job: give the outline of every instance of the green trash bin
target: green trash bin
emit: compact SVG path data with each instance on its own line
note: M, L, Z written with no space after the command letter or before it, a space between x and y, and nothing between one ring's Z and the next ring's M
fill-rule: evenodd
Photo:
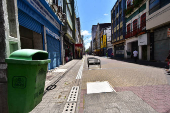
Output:
M49 64L51 60L48 59L48 54L46 51L30 49L21 49L23 50L18 50L12 53L11 54L6 60L6 62L8 65L8 105L9 113L27 113L32 110L35 106L41 102L44 90L46 75L48 62Z

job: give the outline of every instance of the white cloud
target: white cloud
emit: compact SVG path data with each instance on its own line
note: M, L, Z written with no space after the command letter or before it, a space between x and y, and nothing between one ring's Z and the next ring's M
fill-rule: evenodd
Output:
M88 49L90 45L90 43L92 39L92 37L88 38L89 37L85 38L84 42L85 44L85 49Z
M104 14L106 16L109 14Z
M85 46L85 50L89 48L90 44L91 43L86 43Z
M88 36L86 35L90 35L92 34L88 32L90 31L85 30L81 30L81 35Z

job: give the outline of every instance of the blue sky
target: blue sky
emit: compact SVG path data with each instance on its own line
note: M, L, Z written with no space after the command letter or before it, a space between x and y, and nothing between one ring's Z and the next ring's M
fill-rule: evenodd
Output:
M76 14L80 17L81 29L82 36L83 34L85 39L84 42L85 40L85 48L87 49L89 47L91 39L91 31L92 25L97 25L97 23L111 23L111 10L113 7L116 1L117 0L75 0L75 1L77 4L76 10Z

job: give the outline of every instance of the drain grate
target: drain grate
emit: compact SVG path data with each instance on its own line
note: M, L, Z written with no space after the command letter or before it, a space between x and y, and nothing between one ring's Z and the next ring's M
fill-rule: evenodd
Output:
M79 86L73 86L69 95L67 102L70 102L77 101L78 94L79 88Z
M76 103L66 103L64 109L62 113L75 113Z

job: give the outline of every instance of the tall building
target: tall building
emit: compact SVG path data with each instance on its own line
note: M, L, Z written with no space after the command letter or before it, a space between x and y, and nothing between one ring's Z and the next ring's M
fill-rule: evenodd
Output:
M117 0L111 11L111 33L113 48L113 52L115 57L119 57L124 58L124 55L125 51L124 53L125 38L126 26L125 15L124 11L126 7L126 1L124 0Z
M101 37L104 37L102 36L106 34L102 34L104 33L104 29L105 30L112 25L110 24L112 23L98 23L96 31L96 35L94 40L95 40L96 55L100 55L98 56L102 55L101 56L106 54L107 50L106 46L102 48L101 47ZM106 36L105 38L105 43L106 41Z
M92 31L91 29L92 39L92 52L94 53L96 49L96 45L95 47L96 43L96 37L95 39L96 35L97 25L92 25Z
M170 49L170 0L148 0L146 3L148 13L146 13L146 30L150 31L150 59L152 60L161 61L165 61L165 60L169 53Z
M132 1L133 0L126 0L126 8L125 12L126 18L126 33L125 40L126 38L125 49L125 58L132 58L133 56L133 51L136 50L137 50L139 54L138 55L139 59L148 60L150 60L150 46L149 41L148 34L146 30L146 12L147 14L146 5L146 0L139 0L141 1L136 0Z

